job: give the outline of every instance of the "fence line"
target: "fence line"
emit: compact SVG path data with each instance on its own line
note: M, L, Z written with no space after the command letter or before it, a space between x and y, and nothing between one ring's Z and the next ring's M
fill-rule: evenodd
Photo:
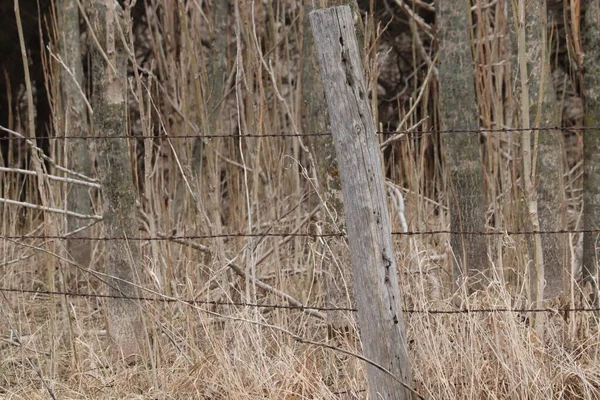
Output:
M346 312L357 312L355 308L340 308L309 306L298 306L275 304L259 304L239 302L229 302L207 301L166 297L135 297L75 292L0 288L0 292L27 294L60 295L72 297L97 298L110 298L171 303L182 303L190 305L210 305L266 308ZM305 233L281 233L227 233L212 235L192 235L148 237L76 237L53 235L0 236L1 240L24 240L28 239L110 241L115 240L148 241L197 240L201 239L255 237L259 238L270 237L306 237L313 238L344 237L346 233L325 233L321 234ZM150 139L239 138L315 137L322 136L330 136L332 132L305 133L239 134L228 134L214 135L200 134L173 136L142 135L98 136L85 137L65 135L61 136L38 136L34 139L43 140L83 139L88 140L115 139ZM591 127L562 127L510 128L460 130L449 129L445 130L409 130L377 131L377 135L399 135L412 134L414 139L426 134L497 133L513 133L557 130L564 131L589 131L600 130L600 125ZM506 235L534 235L600 233L600 229L580 229L578 230L479 231L432 230L424 231L392 232L392 235L407 236L448 234L493 236ZM558 313L581 312L599 312L600 308L540 308L536 309L520 308L494 308L468 309L448 310L430 309L404 309L405 313L448 314L493 313L502 312L525 313ZM0 137L0 141L21 140L29 140L34 138L10 136ZM0 126L0 130L9 131Z
M74 297L109 299L118 299L155 302L164 303L181 303L189 305L205 305L234 306L260 308L302 310L308 310L338 312L357 312L356 308L332 307L306 306L299 306L275 304L262 304L239 302L231 302L209 301L190 299L182 299L170 297L148 297L138 296L134 297L115 295L60 291L34 290L0 287L0 292L7 293L52 295ZM587 308L583 307L577 308L501 308L474 308L476 309L465 308L449 310L433 309L403 309L403 312L410 314L465 314L488 313L551 313L555 314L577 312L600 312L600 307L595 307Z
M308 233L278 232L280 233L229 233L206 235L182 235L147 237L126 237L122 236L104 237L92 237L57 235L22 235L8 236L0 235L0 240L22 240L29 239L52 240L76 240L99 241L114 241L118 240L135 241L164 241L189 240L239 238L289 237L325 238L336 237L345 237L346 233L326 233L322 234ZM391 232L392 235L399 236L411 236L447 234L466 235L493 236L498 236L535 235L600 233L600 229L577 229L575 230L543 230L521 231L463 231L447 230L413 231L401 232L397 231Z
M174 135L141 135L137 136L133 135L126 135L108 136L104 135L86 136L59 135L55 136L37 136L34 138L26 137L10 136L0 137L0 141L21 140L58 140L73 139L88 140L111 139L184 139L203 138L207 139L216 138L265 138L288 137L307 137L330 136L333 134L329 131L324 132L308 133L277 133L257 134L253 133L247 134L218 134L212 135L206 134ZM563 131L587 131L600 130L600 126L584 127L561 127L553 126L551 127L515 128L490 128L468 129L449 129L443 130L439 129L423 130L420 131L412 129L399 130L377 131L377 135L406 134L422 135L429 134L446 134L479 133L508 133L529 132L558 130ZM0 129L4 130L0 125Z

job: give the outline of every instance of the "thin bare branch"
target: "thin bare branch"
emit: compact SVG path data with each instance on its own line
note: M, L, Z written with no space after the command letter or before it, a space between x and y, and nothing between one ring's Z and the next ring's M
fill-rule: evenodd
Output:
M85 215L65 210L42 206L30 203L18 201L2 198L0 198L0 203L2 203L24 207L29 208L35 209L47 212L56 213L74 217L84 219L92 219L100 221L103 217L96 215Z
M101 189L102 187L100 184L87 181L80 180L69 178L62 177L48 174L43 174L43 176L50 180L52 180L66 183L75 184L92 187L92 188ZM6 172L23 174L28 175L36 175L38 174L34 171L24 169L0 167L0 172Z

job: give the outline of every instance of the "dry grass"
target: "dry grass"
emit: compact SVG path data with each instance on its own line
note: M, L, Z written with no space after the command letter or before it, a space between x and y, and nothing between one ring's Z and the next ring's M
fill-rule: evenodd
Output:
M132 27L139 65L155 76L131 74L129 134L170 136L152 141L129 141L136 175L142 236L214 234L232 232L312 232L324 214L304 222L311 212L309 194L315 188L305 138L207 139L195 161L194 140L174 137L197 134L262 134L295 132L300 120L301 99L297 80L301 70L302 13L298 1L256 2L241 0L230 11L225 32L214 31L211 3L152 0L146 23ZM325 322L297 310L155 302L139 302L146 330L147 357L132 366L112 360L107 350L106 309L103 299L8 293L0 293L0 398L11 399L56 398L89 399L366 399L364 364L352 356L313 344L300 343L295 337L327 344L328 332ZM600 326L592 313L549 313L543 336L535 335L526 313L405 314L415 387L426 399L600 399ZM282 300L234 274L226 265L232 260L249 274L305 303L317 306L324 304L322 265L325 259L347 259L303 236L286 241L276 237L194 240L208 248L208 252L170 241L142 242L141 281L146 293L207 301L282 304ZM495 266L482 282L484 291L450 294L451 253L446 235L395 237L405 309L501 308L528 307L526 271L530 262L528 241L522 237L492 236L488 249ZM419 124L419 131L438 128L436 84L423 57L432 45L424 33L417 42L406 24L385 26L387 19L366 19L369 44L367 72L372 91L380 90L380 112L403 129ZM403 191L408 230L447 229L446 184L439 138L434 134L397 141L386 155L387 177ZM103 242L94 242L93 262L88 271L69 263L65 240L3 240L0 249L1 287L103 293L104 286L90 271L104 271ZM507 33L502 13L504 1L476 1L475 57L483 128L510 126L511 96L497 89L512 78L505 63L510 56L500 33ZM521 194L519 144L509 134L484 137L484 155L491 230L519 230L525 219ZM66 218L5 205L0 209L3 235L66 233ZM580 150L568 148L567 194L570 202L570 228L578 225L580 206ZM211 63L215 59L203 41L211 42L217 35L225 35L226 95L214 98ZM34 181L2 172L3 197L39 202ZM571 271L567 295L547 306L587 306L577 283L577 238L572 236ZM400 96L388 103L376 78L401 75L408 59L414 61ZM48 64L56 134L63 133L57 75L60 65ZM66 207L66 184L44 181L50 207ZM344 312L353 329L336 345L360 354L352 312ZM50 155L60 164L66 164L65 142L52 140ZM103 237L101 223L86 230L88 236ZM394 231L402 230L398 210L392 207ZM95 211L102 212L98 192L90 191ZM20 116L12 128L24 132L27 125ZM210 122L215 103L220 107L215 123ZM389 32L398 39L390 45ZM96 158L93 143L89 155Z
M207 310L181 303L172 304L145 302L140 304L148 334L147 341L151 351L142 364L128 365L113 362L106 351L105 312L103 302L93 299L3 294L2 318L6 321L1 344L3 398L18 399L48 397L47 384L57 398L154 398L319 399L364 398L361 391L366 385L362 363L352 357L316 346L299 343L281 328L303 338L318 342L327 342L327 329L322 322L297 311L220 306ZM543 340L538 338L527 322L528 315L505 313L459 315L406 314L410 353L417 390L428 399L535 398L597 399L600 392L600 372L597 368L600 346L597 321L589 314L551 314ZM420 309L453 309L446 300L431 298L432 280L424 273L405 276L403 283L406 307ZM203 267L202 262L183 260L174 266L179 284L177 298L214 298L220 290L203 295L190 272ZM462 299L469 308L511 308L514 302L509 292L496 282L489 285L487 290ZM41 260L35 258L6 268L3 286L45 287L43 282L36 282L34 266ZM82 292L92 292L97 283L82 276L75 286ZM294 293L297 283L280 279L279 287ZM7 246L16 258L23 253L22 246ZM360 351L352 340L341 347L353 351ZM146 261L143 270L150 272L156 266ZM276 303L276 298L260 299L266 303ZM431 266L421 259L423 271Z

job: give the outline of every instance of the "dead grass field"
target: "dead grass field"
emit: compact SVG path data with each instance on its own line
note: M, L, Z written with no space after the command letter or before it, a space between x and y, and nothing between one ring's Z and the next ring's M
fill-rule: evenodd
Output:
M141 241L140 295L176 301L138 301L145 328L146 357L129 364L113 358L108 350L106 298L0 292L0 399L366 399L364 363L347 352L361 354L359 331L351 311L340 311L351 327L345 336L330 342L326 322L301 310L212 304L187 304L186 300L221 303L290 304L284 298L233 271L232 262L244 273L308 306L325 306L323 264L329 261L348 269L347 244L340 238L334 252L331 241L312 237L256 237ZM161 139L129 140L138 198L139 237L214 235L223 233L328 232L327 205L313 194L317 188L308 148L310 137L202 138L199 174L194 174L195 140L183 135L263 135L300 132L303 16L300 1L240 1L231 6L224 32L211 25L214 2L154 0L143 22L130 29L137 57L130 74L128 135L161 135ZM597 314L588 312L548 313L542 338L530 327L530 312L492 312L449 314L406 312L405 317L415 389L427 399L600 399L600 323ZM447 234L394 237L405 310L508 309L529 308L530 241L526 236L490 235L488 246L492 268L479 284L484 290L451 292L452 255ZM402 11L396 10L403 22L390 23L378 6L365 20L366 74L380 129L438 130L435 74L428 63L435 59L426 27L409 25ZM66 216L4 204L0 206L2 240L0 244L0 288L97 294L107 293L101 278L105 267L104 240L93 241L92 265L84 267L71 262L64 240L9 237L67 234ZM389 202L394 232L403 230L402 215L409 231L449 230L444 159L437 134L408 134L384 152L387 178L403 194L404 210ZM519 142L509 133L482 134L489 231L523 230L526 221L521 192ZM474 50L483 129L497 127L497 110L508 110L510 102L495 86L511 77L505 62L511 57L502 38L504 1L474 0L477 13ZM35 180L1 171L2 197L39 204L38 188L42 186L48 195L43 206L65 210L68 185L47 179ZM565 131L565 217L571 230L581 228L581 133ZM591 307L588 290L580 287L580 237L570 233L564 296L542 305L549 308ZM211 92L215 72L209 46L221 34L225 39L225 95L218 100L219 115L213 116L216 93ZM50 57L47 67L48 89L53 95L53 130L58 136L68 131L61 117L58 65ZM64 140L50 140L50 155L61 166L69 159ZM569 72L559 73L564 99L576 104L576 95L569 91ZM89 190L94 215L102 215L101 196L95 188ZM85 237L104 238L102 222L85 229ZM16 117L13 129L24 133L27 123L24 114ZM22 156L28 149L11 140L11 151ZM89 156L96 159L95 143L90 141Z

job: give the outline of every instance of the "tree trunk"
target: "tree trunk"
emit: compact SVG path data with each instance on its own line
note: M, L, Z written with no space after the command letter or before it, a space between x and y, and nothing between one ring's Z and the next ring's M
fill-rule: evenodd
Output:
M337 158L339 162L349 243L353 269L354 287L360 332L365 357L383 367L387 373L371 364L367 364L367 374L371 399L411 399L413 393L410 387L412 383L402 311L397 268L391 238L391 225L387 204L381 158L361 63L361 53L356 39L352 14L348 6L312 11L310 17L327 101Z
M479 119L475 91L475 79L471 46L470 2L463 0L457 2L448 0L436 1L436 17L439 28L439 82L440 112L443 130L477 130ZM475 133L446 133L443 137L445 145L447 161L451 172L450 218L452 231L482 232L485 227L485 204L482 164L480 153L479 135ZM452 234L451 243L456 261L454 270L455 282L460 285L460 279L478 273L483 273L488 263L487 246L485 236Z
M514 75L515 82L519 82L521 124L522 128L538 128L542 126L559 126L561 121L550 69L550 57L547 41L547 12L545 2L534 0L520 0L517 9L512 9L513 19L511 26L512 34L514 67L519 66ZM530 230L560 230L563 226L563 212L564 196L562 162L562 132L555 130L534 131L535 137L533 149L529 139L522 144L524 184L527 199ZM555 297L561 294L563 287L563 274L566 246L564 235L534 235L534 253L533 272L531 276L534 302L538 303L545 298ZM530 131L524 131L522 137L530 137Z
M110 295L134 297L138 294L135 284L139 281L140 265L140 253L139 242L125 239L137 236L138 228L136 213L136 194L133 182L128 141L121 138L109 138L98 141L98 164L103 191L104 214L103 219L106 236L125 238L121 240L106 241L106 273L111 277L107 278ZM94 111L93 126L95 134L109 136L123 136L127 134L126 119L126 86L127 54L118 29L128 32L122 25L119 29L118 24L123 24L123 10L111 0L93 0L88 7L89 17L95 35L89 34L92 69L93 94L92 105ZM120 356L127 359L141 355L143 334L139 307L133 300L117 299L108 299L109 333L115 349Z
M549 46L547 42L547 13L545 1L530 0L526 6L526 26L527 64L530 71L528 79L530 104L530 126L536 128L543 126L560 126L561 116L551 76ZM558 130L535 131L538 143L537 154L537 168L533 172L537 187L539 224L542 231L557 230L563 229L564 212L563 208L564 200L562 157L562 133ZM545 285L543 298L559 297L563 290L563 275L567 236L559 234L549 234L542 237Z
M83 90L84 86L83 71L80 46L79 9L76 0L60 0L58 4L59 33L62 59L70 71L61 67L61 86L65 119L64 124L64 132L65 136L88 137L88 119ZM67 142L68 167L89 177L92 165L91 164L90 151L87 140L74 139ZM81 185L68 185L67 206L68 210L85 215L91 214L89 188ZM68 252L75 262L85 267L89 266L91 255L91 242L78 239L67 241ZM86 224L84 220L72 217L67 217L68 232L79 229ZM73 237L86 236L86 232L80 232Z
M596 1L590 1L585 12L583 32L586 48L584 65L585 69L584 82L585 110L585 126L589 128L600 126L600 4ZM583 217L585 230L600 229L600 130L586 130L583 137L584 141L584 198ZM584 233L583 256L583 279L586 284L590 285L593 293L592 300L597 307L600 302L600 297L598 291L598 259L597 254L598 232Z

